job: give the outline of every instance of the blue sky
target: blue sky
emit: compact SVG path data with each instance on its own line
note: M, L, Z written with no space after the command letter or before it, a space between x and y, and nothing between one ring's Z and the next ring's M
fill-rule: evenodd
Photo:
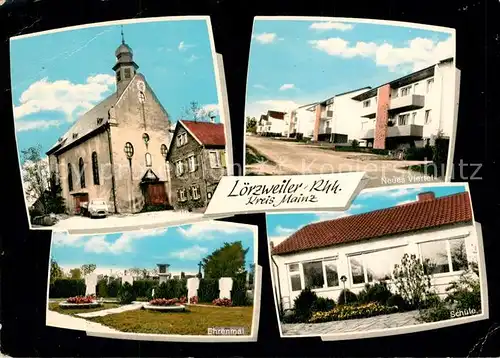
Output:
M430 66L445 58L454 56L456 42L450 33L397 26L363 23L326 21L276 20L255 20L254 25L250 53L247 87L247 100L246 115L255 116L268 109L285 110L292 107L326 99L340 93L368 86L375 87L417 70Z
M115 272L137 267L150 270L156 268L156 264L163 263L170 264L170 272L198 272L198 264L200 260L222 246L226 242L241 241L244 248L249 248L246 258L247 269L254 261L254 236L253 227L246 225L212 221L159 229L102 235L89 235L83 236L69 235L65 233L54 233L52 238L51 255L63 269L67 270L86 264L96 264L98 273L109 273L109 268Z
M356 197L348 211L342 212L307 213L287 214L270 214L266 215L268 239L285 238L292 234L303 226L314 222L334 219L355 214L360 214L386 208L397 206L415 201L418 193L430 191L434 192L436 197L440 197L460 193L466 191L466 187L462 185L453 185L448 186L431 186L396 188L387 187L380 190L370 191L363 191Z
M121 25L115 25L79 29L11 40L11 70L12 92L18 148L22 149L40 143L44 152L52 146L62 134L66 132L80 114L84 113L115 90L113 66L116 60L114 53L121 42ZM218 102L215 73L207 22L203 20L184 20L127 24L123 25L126 43L133 49L134 59L139 66L138 71L142 73L173 120L178 118L191 101L197 101L200 106L207 106L212 109Z

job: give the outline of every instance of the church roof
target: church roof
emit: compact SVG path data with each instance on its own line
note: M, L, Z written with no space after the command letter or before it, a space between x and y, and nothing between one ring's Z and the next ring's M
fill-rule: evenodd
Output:
M220 146L224 147L226 143L225 137L224 124L220 123L216 123L196 121L180 120L179 123L183 125L188 131L192 135L197 139L200 144L207 146Z
M103 126L108 122L108 112L111 107L115 105L119 98L117 96L115 91L113 93L81 116L58 141L47 153L47 155L58 152L91 133Z

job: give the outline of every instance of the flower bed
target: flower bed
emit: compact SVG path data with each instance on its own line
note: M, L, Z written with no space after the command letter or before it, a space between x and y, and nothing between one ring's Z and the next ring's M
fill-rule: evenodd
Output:
M192 296L191 298L190 296L189 303L192 304L198 304L199 301L198 296Z
M219 306L228 307L232 306L232 300L227 298L221 298L223 299L218 298L218 299L213 300L212 304L216 306Z
M355 306L347 305L340 305L329 311L325 312L314 312L308 323L316 323L361 318L366 318L379 315L394 313L398 311L398 308L394 306L386 306L375 303L364 304Z
M175 299L171 299L157 298L159 299L154 299L150 301L149 300L149 305L156 306L177 306L181 305L181 301L180 303L179 299L173 298Z
M66 303L77 304L89 304L95 302L96 299L95 296L91 295L87 296L79 296L71 297L66 300Z

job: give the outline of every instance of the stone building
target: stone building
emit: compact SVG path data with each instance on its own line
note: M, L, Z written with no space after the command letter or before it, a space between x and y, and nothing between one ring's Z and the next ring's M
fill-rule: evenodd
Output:
M176 209L183 209L197 211L207 206L222 176L226 174L226 158L224 125L219 123L203 122L181 120L177 122L173 137L167 156L170 169L172 205Z
M102 199L107 201L110 213L133 213L141 211L146 205L163 206L167 207L169 200L169 175L166 157L171 140L170 121L168 115L143 75L137 71L139 67L134 61L132 49L125 43L122 32L122 42L115 52L116 62L113 67L116 77L116 91L83 115L74 124L47 153L51 170L56 172L59 176L66 205L70 214L79 213L82 203L95 199Z

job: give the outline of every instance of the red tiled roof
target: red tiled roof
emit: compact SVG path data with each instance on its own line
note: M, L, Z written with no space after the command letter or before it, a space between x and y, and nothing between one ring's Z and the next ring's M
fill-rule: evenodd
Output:
M468 222L472 221L472 210L468 192L465 192L438 198L431 198L427 196L425 200L370 212L307 225L296 232L272 250L272 254L288 254L301 251L320 248L345 243L397 234L401 234L409 232L452 224Z
M213 146L225 146L226 143L224 129L224 124L218 123L204 122L194 121L180 120L181 124L204 145Z

